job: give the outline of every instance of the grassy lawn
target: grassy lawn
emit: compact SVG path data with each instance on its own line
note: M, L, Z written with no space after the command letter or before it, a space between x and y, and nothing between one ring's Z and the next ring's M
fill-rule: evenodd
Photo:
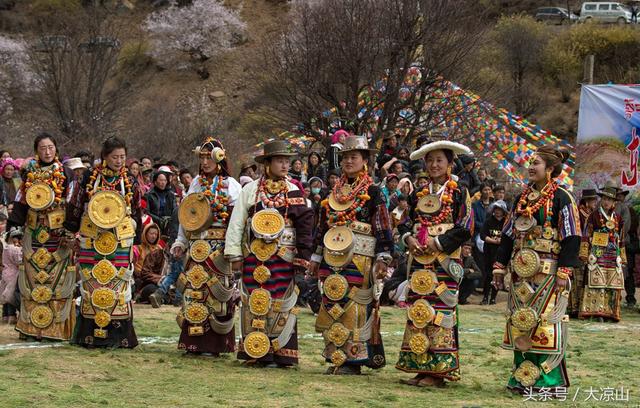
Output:
M142 344L134 350L89 350L67 345L53 347L21 348L0 345L0 407L53 406L168 407L189 406L286 407L309 406L340 407L427 407L432 404L444 407L480 406L487 407L523 406L523 398L506 392L505 387L511 365L512 354L499 348L503 325L503 303L495 306L461 306L461 381L441 389L414 388L399 383L399 379L409 375L394 369L404 325L404 311L387 307L382 310L382 328L388 363L384 369L376 371L366 369L361 377L324 376L325 365L320 355L323 339L313 332L314 316L307 310L301 311L299 321L301 363L296 369L260 369L244 367L232 355L218 359L187 356L176 348L178 328L175 322L176 307L168 306L155 310L143 305L136 306L135 327ZM588 388L621 387L630 390L629 405L640 405L637 384L640 361L637 357L640 344L640 312L626 310L619 325L577 321L570 322L570 341L568 365L572 385L566 402L543 403L547 406L615 406L621 403L586 401ZM19 344L17 333L4 324L0 329L0 343ZM526 402L524 406L538 406L542 402ZM576 402L571 401L579 386Z

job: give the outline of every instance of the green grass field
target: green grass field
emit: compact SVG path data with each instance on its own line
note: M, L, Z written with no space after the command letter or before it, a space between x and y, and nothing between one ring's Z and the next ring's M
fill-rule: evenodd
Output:
M34 406L45 407L101 406L118 407L210 407L225 406L248 407L287 407L310 406L335 407L470 407L474 406L491 407L523 406L523 398L509 393L505 388L511 365L512 354L498 347L504 323L503 303L495 306L461 306L460 316L462 380L439 389L416 388L400 384L399 379L410 376L394 368L404 326L404 311L388 307L382 309L382 328L388 363L384 369L376 371L366 369L361 377L339 377L322 375L326 368L320 354L323 345L321 337L313 331L314 316L308 310L300 311L299 327L301 359L299 367L292 369L261 369L245 367L232 356L220 358L186 356L176 348L178 328L175 322L176 307L168 306L155 310L143 305L136 306L135 327L142 345L133 350L88 350L64 344L19 343L16 332L6 324L0 327L0 401L0 407ZM640 345L640 312L625 310L620 324L571 321L570 326L570 344L568 354L568 367L572 384L565 402L525 402L525 406L638 406L640 398L637 382L640 364L637 353ZM630 390L628 403L586 400L589 388L621 387ZM17 348L26 344L38 348ZM577 390L576 402L572 401Z

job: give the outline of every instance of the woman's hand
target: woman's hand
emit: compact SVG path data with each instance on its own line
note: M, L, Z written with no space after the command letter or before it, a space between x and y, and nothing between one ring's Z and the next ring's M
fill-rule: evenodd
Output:
M375 264L374 270L376 278L377 279L382 279L386 277L388 266L383 260L377 260Z
M308 269L309 275L316 278L318 277L319 267L319 263L314 261L310 261Z
M436 242L435 238L433 238L429 237L427 241L426 248L427 246L427 253L432 254L439 252L440 252L436 244Z
M556 289L560 292L564 291L568 286L569 282L569 280L565 279L557 278L555 283Z
M406 242L408 247L411 254L419 256L424 254L424 249L426 248L423 248L415 237L410 236L406 238Z
M494 274L493 277L492 284L497 291L503 290L505 288L504 283L504 274Z

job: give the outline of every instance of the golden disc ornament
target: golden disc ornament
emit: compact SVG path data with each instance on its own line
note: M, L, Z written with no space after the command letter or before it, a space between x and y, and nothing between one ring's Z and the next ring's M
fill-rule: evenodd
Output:
M203 266L196 264L186 273L186 277L188 281L194 289L198 289L205 283L209 280L209 276L205 270L204 270Z
M431 253L426 253L426 252L421 255L413 255L413 259L423 265L430 265L434 263L437 258L437 254Z
M417 209L421 212L427 214L434 214L440 210L441 206L440 198L434 194L429 194L424 196L419 199L417 205Z
M613 230L615 228L615 224L614 221L610 221L610 220L605 223L606 228L611 229L609 230Z
M536 226L537 222L534 218L525 216L520 216L514 221L514 225L517 231L522 232L527 232Z
M528 193L527 198L529 202L537 201L541 196L540 192L539 192L536 190L532 190L532 191Z
M39 269L45 269L49 264L53 257L45 247L41 247L34 253L31 259Z
M94 249L101 255L105 256L110 255L116 251L118 245L118 241L115 234L107 231L102 231L98 236L93 242Z
M343 346L349 338L350 332L342 323L336 322L330 328L327 332L327 340L339 347Z
M437 284L437 278L435 274L427 270L415 270L412 275L410 282L410 286L412 291L420 295L427 295L433 292Z
M349 253L353 247L355 242L354 235L351 229L346 226L334 226L325 233L323 239L324 247L328 249L332 254L344 255Z
M30 316L30 320L33 325L38 328L43 329L49 326L53 322L54 314L52 310L47 306L41 305L37 305L31 312Z
M104 285L110 282L117 274L117 269L112 263L105 259L103 259L96 263L93 267L91 271L92 276L101 284Z
M87 211L90 219L94 224L103 229L109 229L117 227L125 217L127 213L127 208L126 203L122 195L115 191L108 191L100 191L93 195L89 202Z
M427 326L433 319L435 315L435 309L431 306L427 300L423 299L417 299L414 303L407 311L408 318L413 324L417 328L423 328Z
M25 199L30 208L38 211L45 209L49 207L54 203L55 199L55 194L52 188L47 184L40 182L35 182L32 186L28 188L25 194Z
M197 262L204 262L207 258L211 250L211 245L207 241L203 240L196 240L191 244L190 251L190 255L193 260Z
M257 288L252 291L249 298L249 307L251 313L257 316L263 316L267 314L271 306L271 296L269 291L261 288Z
M251 219L251 228L257 238L261 238L270 241L277 239L282 233L285 227L285 221L282 215L275 209L266 209L257 212Z
M425 334L421 333L416 333L410 338L409 342L409 346L412 352L419 355L427 352L429 348L430 344L429 340Z
M195 232L200 231L208 227L212 220L212 214L209 201L205 195L201 193L187 195L180 204L178 212L179 221L183 228L188 232Z
M95 288L91 294L91 302L93 306L102 309L107 309L115 306L116 300L116 296L115 292L111 289L105 288Z
M110 314L105 311L101 310L96 313L94 317L94 321L96 325L102 328L106 327L110 322L111 318Z
M517 252L514 256L512 260L512 267L513 269L519 277L526 278L534 276L540 268L540 257L535 251L531 249L526 248Z
M46 286L37 285L31 292L31 296L34 301L38 303L45 303L51 300L53 294L51 289Z
M347 358L346 354L342 350L338 349L333 352L331 356L331 360L332 364L336 367L340 367L341 366L346 362Z
M269 339L265 333L259 331L255 331L247 335L243 342L243 347L246 354L255 359L261 358L265 356L269 351L270 347L270 343Z
M346 295L348 291L349 286L346 278L339 274L333 274L328 276L325 280L323 284L323 290L326 297L330 300L335 301L339 301L343 299Z
M46 228L42 228L37 234L36 238L39 243L42 244L46 243L49 240L50 236Z
M524 360L520 365L514 372L514 379L519 382L522 386L526 387L530 387L534 386L541 374L540 369L532 362L528 360Z
M264 262L271 258L278 250L278 243L275 241L268 243L262 239L256 239L251 242L250 249L252 254L253 253L259 261Z
M194 324L198 324L202 323L207 319L209 312L206 306L201 303L195 302L189 304L185 309L184 316L190 323Z
M254 280L260 284L264 283L269 279L271 275L270 271L267 267L263 265L259 265L254 269L253 276Z
M527 331L533 329L537 325L539 320L537 312L533 308L529 307L525 307L516 310L512 315L510 320L513 326L519 330L523 331Z
M353 205L354 201L353 199L342 202L338 201L333 192L329 195L328 199L328 203L331 208L332 209L336 211L344 211L348 209Z

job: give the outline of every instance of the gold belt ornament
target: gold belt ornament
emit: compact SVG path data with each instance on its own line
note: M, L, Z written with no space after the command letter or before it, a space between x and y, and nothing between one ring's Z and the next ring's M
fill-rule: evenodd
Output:
M30 316L30 320L33 325L38 328L43 329L49 326L53 322L54 314L52 310L48 306L42 305L37 305L31 312Z
M197 302L190 303L185 309L184 314L187 321L194 324L198 324L202 323L207 319L209 312L207 308L204 304Z
M57 209L52 211L47 214L47 218L49 226L49 228L53 230L63 228L63 224L65 220L65 211L62 209Z
M102 231L104 232L99 233L97 237L93 242L94 249L101 255L106 256L111 254L115 252L118 245L118 241L114 233L106 231Z
M539 320L537 312L533 308L529 307L526 307L515 310L510 319L513 326L519 330L523 331L527 331L533 329L537 325Z
M116 228L116 235L118 240L122 240L134 238L136 234L135 231L132 218L127 215L120 224Z
M343 299L346 295L348 291L349 287L348 283L345 277L339 274L330 274L325 280L323 284L323 290L328 299L335 301L339 301Z
M541 374L540 369L532 362L528 360L524 360L520 365L514 372L514 377L522 386L526 387L530 387L534 386L536 382L539 378Z
M250 245L250 250L256 257L259 261L264 262L271 258L278 250L278 242L274 241L268 243L264 240L259 238L253 240Z
M349 338L350 332L342 323L336 322L335 321L327 332L326 336L327 340L333 343L338 347L343 346Z
M53 295L52 291L49 287L45 286L37 285L31 292L31 296L34 301L38 303L46 303L51 299Z
M253 276L254 280L260 284L266 283L265 282L269 279L271 275L270 271L267 267L263 265L259 265L254 269Z
M96 313L94 317L94 321L99 328L102 329L107 326L110 322L111 318L110 314L103 310L101 310Z
M428 270L415 270L412 275L410 282L410 286L412 291L420 295L427 295L432 293L435 289L437 285L437 279L436 274Z
M285 227L285 221L282 215L275 209L266 209L257 212L251 219L251 228L257 238L261 238L269 242L279 238Z
M270 347L270 342L268 336L264 333L259 331L255 331L248 334L245 338L243 342L243 347L246 354L255 359L263 358L269 351Z
M435 315L435 309L431 306L427 300L423 299L417 299L414 303L407 311L408 318L413 324L417 328L423 328L427 326L431 322L432 322Z
M346 354L340 349L338 349L333 352L331 356L331 360L332 364L336 367L340 367L341 366L346 362L347 358Z
M201 265L196 264L186 273L186 277L188 281L192 286L192 287L196 289L200 288L203 284L209 280L209 276Z
M271 306L271 296L269 291L261 288L257 288L252 291L249 298L249 307L251 313L257 316L263 316L267 314Z
M196 240L191 244L190 253L191 259L197 262L204 262L207 258L211 250L211 246L207 241L203 240Z
M106 288L95 288L91 294L91 302L93 306L102 309L107 309L115 306L116 302L116 294L114 290Z
M409 341L409 346L412 352L418 355L425 354L428 350L430 345L430 341L426 335L422 333L416 333L412 335Z
M91 273L94 278L101 284L104 285L108 283L117 275L117 271L115 267L112 263L105 259L103 259L93 266Z
M39 269L44 269L48 266L50 262L53 257L45 247L41 247L34 253L31 259Z

